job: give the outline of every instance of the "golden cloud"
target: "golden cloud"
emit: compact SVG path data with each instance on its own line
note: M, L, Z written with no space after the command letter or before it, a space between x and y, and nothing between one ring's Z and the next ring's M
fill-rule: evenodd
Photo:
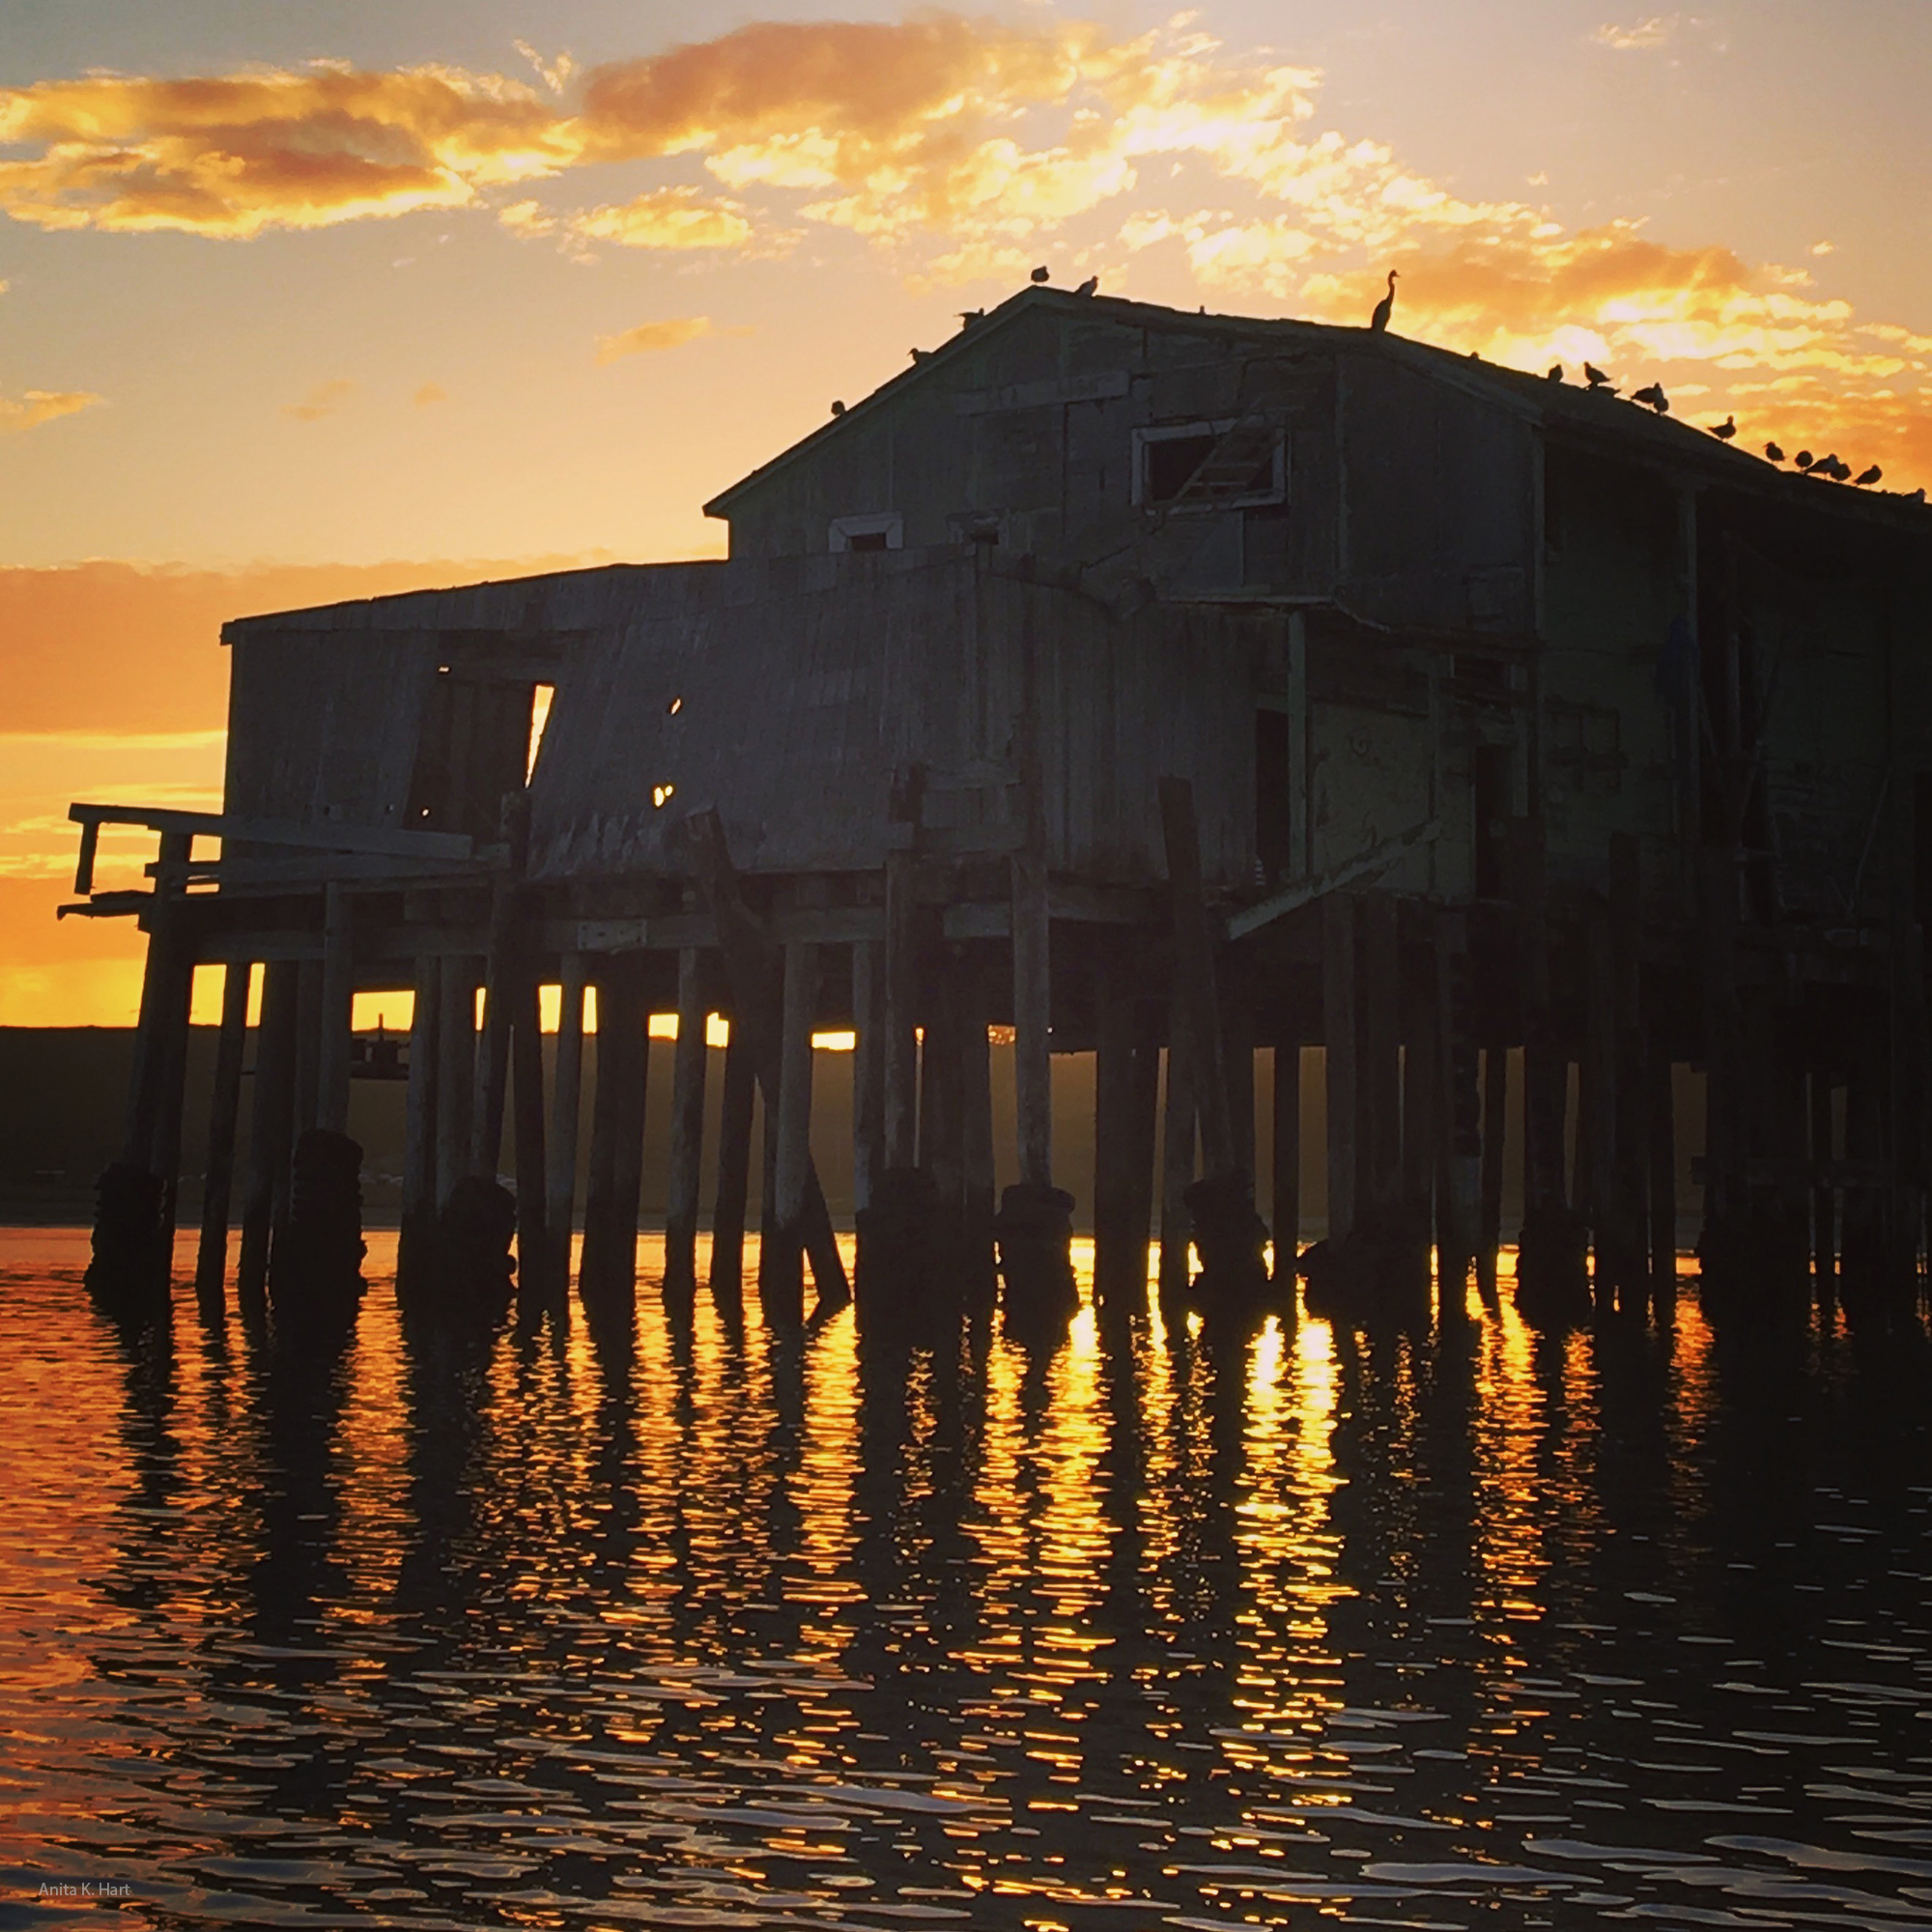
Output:
M440 384L432 382L421 384L413 393L412 402L415 407L421 408L447 401L448 393Z
M1406 166L1390 144L1318 126L1319 72L1232 53L1186 20L1124 41L1087 21L1010 23L934 13L897 21L768 21L587 72L523 48L541 85L433 66L383 73L326 67L174 81L99 75L0 93L0 140L31 153L0 164L0 210L40 226L172 227L221 237L474 203L518 236L552 237L579 260L605 245L715 255L769 251L809 227L842 230L892 255L917 286L1014 276L1050 239L1117 288L1165 260L1199 291L1344 321L1365 318L1389 265L1403 270L1396 327L1526 367L1584 358L1703 387L1720 412L1752 383L1803 377L1830 395L1883 396L1886 420L1905 421L1925 407L1926 335L1889 322L1865 323L1799 271L1747 262L1724 247L1675 247L1622 220L1573 233L1528 203L1472 199ZM575 206L529 190L607 164L637 172L672 159L717 185L626 182L629 197ZM1595 38L1621 51L1655 47L1702 24L1675 13L1605 25ZM691 339L667 323L604 340L600 360Z
M753 239L752 224L738 209L726 203L705 200L695 187L677 185L645 193L627 203L583 211L571 217L568 225L573 233L587 240L611 242L627 247L682 250L741 248Z
M571 159L571 147L554 111L529 89L499 77L433 67L380 73L320 66L311 69L180 80L97 74L0 92L0 144L38 148L38 155L0 163L0 209L15 219L49 229L178 230L218 237L251 237L271 226L308 228L435 206L462 206L487 186L547 174Z
M312 422L331 414L355 391L355 385L350 379L332 379L316 384L300 402L283 406L282 413L298 421Z
M60 417L77 412L102 401L101 397L91 392L28 390L17 400L0 394L0 434L21 433Z
M605 366L629 355L669 350L711 332L711 322L702 316L647 323L616 334L598 338L596 363Z

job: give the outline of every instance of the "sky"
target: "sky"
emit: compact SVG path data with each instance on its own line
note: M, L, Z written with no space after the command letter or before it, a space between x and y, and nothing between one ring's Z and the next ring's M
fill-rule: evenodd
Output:
M8 0L0 15L0 1024L128 1024L138 1001L141 938L126 922L54 921L71 877L71 799L218 804L226 668L216 639L222 616L566 563L721 554L702 500L891 376L1044 265L1059 283L1220 312L1360 322L1398 268L1397 331L1531 370L1590 359L1631 388L1661 380L1679 416L1882 466L1885 489L1932 483L1931 8L1921 0L1747 0L1673 13L1564 0L1214 1L1183 14L1133 4L1011 5L981 12L551 0ZM102 880L136 876L140 841L121 839Z

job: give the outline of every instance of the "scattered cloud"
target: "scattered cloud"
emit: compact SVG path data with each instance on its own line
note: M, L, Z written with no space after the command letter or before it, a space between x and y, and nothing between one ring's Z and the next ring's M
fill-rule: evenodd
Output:
M1835 244L1828 240L1813 243L1809 251L1813 257L1824 257L1835 252Z
M298 421L312 422L332 414L355 390L355 384L348 379L333 379L315 384L300 402L283 406L282 413Z
M51 391L29 389L18 399L0 395L0 435L22 433L63 416L74 413L103 401L99 395L82 391Z
M613 246L721 260L773 252L839 231L887 258L914 287L1016 279L1052 246L1118 287L1141 285L1350 322L1364 319L1390 265L1403 270L1396 327L1528 368L1579 359L1708 387L1716 409L1762 412L1765 435L1798 436L1803 410L1857 396L1873 423L1910 424L1932 412L1932 364L1913 330L1882 335L1811 279L1829 242L1795 269L1663 240L1630 218L1571 231L1531 201L1477 199L1407 166L1392 145L1322 123L1319 71L1226 48L1187 14L1139 36L1031 14L1008 21L930 12L895 21L766 21L588 71L523 47L531 80L430 66L379 73L332 65L179 80L96 74L0 94L0 212L40 227L167 228L230 239L431 208L474 208L521 238L549 238L579 262ZM1650 51L1714 28L1702 15L1671 12L1603 25L1594 40L1616 51ZM706 326L693 318L604 338L602 362L688 341ZM317 391L290 412L312 421L345 393Z
M570 232L586 240L611 242L627 247L682 250L743 248L753 238L753 226L742 212L730 203L707 199L695 186L677 185L647 192L627 203L581 212L568 218Z
M1599 27L1593 37L1596 43L1618 51L1648 51L1663 46L1675 39L1684 21L1679 14L1650 16L1629 25L1606 23Z
M449 393L440 384L433 382L421 384L414 392L412 402L415 407L421 408L447 401Z
M605 366L633 355L652 353L672 349L711 332L712 326L708 318L700 316L647 323L613 335L598 337L596 359L598 366Z

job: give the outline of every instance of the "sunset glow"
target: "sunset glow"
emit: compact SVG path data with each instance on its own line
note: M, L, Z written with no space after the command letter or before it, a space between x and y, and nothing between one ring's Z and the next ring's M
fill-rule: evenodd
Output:
M12 24L0 76L0 637L11 700L0 737L0 1024L128 1023L138 1000L140 938L126 923L53 922L72 863L67 803L82 795L210 807L218 802L227 669L215 634L223 616L582 561L717 555L723 536L699 503L882 382L1046 265L1055 280L1182 307L1359 323L1398 269L1397 332L1530 371L1593 362L1630 390L1661 382L1679 420L1739 423L1739 447L1830 450L1900 491L1932 482L1932 302L1919 238L1927 136L1914 93L1932 47L1922 10L1877 0L1850 19L1790 5L1618 18L1577 4L1537 10L1309 7L1288 20L1238 0L1179 16L1043 7L980 16L934 10L834 20L777 9L752 19L577 2L534 19L430 5L394 19L316 4L249 18L199 1L100 20L62 8ZM142 841L109 835L102 882L132 884Z

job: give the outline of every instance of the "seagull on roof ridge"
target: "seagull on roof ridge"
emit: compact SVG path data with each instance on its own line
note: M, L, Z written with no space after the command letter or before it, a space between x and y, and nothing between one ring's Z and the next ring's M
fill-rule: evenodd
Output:
M1782 463L1785 455L1780 447L1776 441L1766 443L1764 451L1766 458L1774 463Z
M1631 399L1634 403L1646 405L1660 414L1667 414L1670 407L1661 383L1654 382L1644 388L1634 392Z
M1795 468L1802 472L1807 472L1814 467L1817 460L1811 451L1801 448L1794 459Z
M1875 485L1881 480L1883 473L1881 467L1874 464L1852 479L1856 486L1864 486Z
M1736 436L1737 432L1733 414L1727 414L1725 421L1721 425L1709 426L1710 433L1720 440L1728 442Z
M1551 365L1546 373L1546 380L1559 384L1565 382L1563 365L1559 362Z
M1045 284L1050 278L1050 270L1044 266L1034 268L1031 273L1031 281L1035 284Z
M1589 388L1593 392L1608 390L1611 394L1615 394L1615 386L1607 375L1586 360L1583 365L1584 372Z

